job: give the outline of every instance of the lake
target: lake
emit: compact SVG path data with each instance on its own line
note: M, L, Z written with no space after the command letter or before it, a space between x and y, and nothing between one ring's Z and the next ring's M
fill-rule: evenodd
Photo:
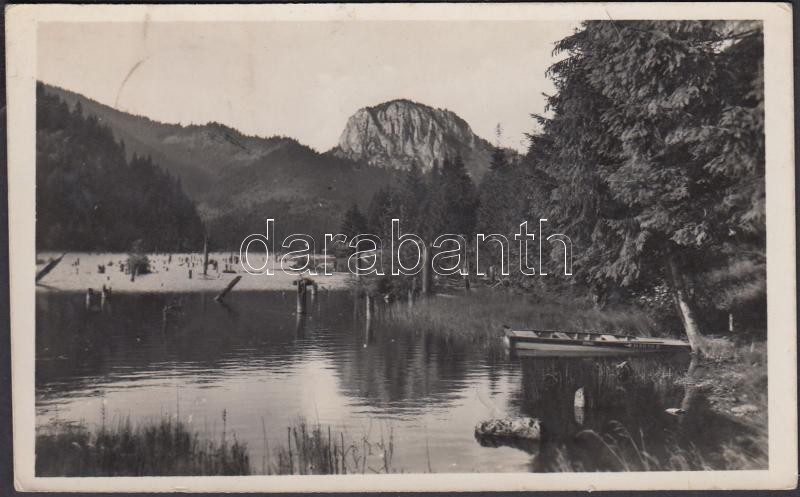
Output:
M423 329L404 332L381 330L378 319L367 333L362 310L347 291L320 292L310 303L308 315L297 319L292 292L234 292L224 306L213 301L213 294L115 294L101 313L87 311L83 293L38 292L36 315L36 402L37 426L55 421L84 421L90 428L129 417L133 421L177 415L204 436L218 437L223 430L247 444L254 472L261 471L277 447L286 443L287 427L301 418L329 426L355 440L394 440L393 470L411 472L439 472L560 471L566 463L586 470L626 470L621 462L597 455L598 440L608 432L620 439L626 431L637 445L660 459L670 456L673 444L689 439L701 454L711 456L726 435L724 431L712 436L695 428L710 423L710 410L692 409L692 421L664 411L703 402L675 380L685 374L689 365L687 356L590 359L517 358L467 344L448 343ZM474 427L480 420L505 416L530 416L542 419L543 441L534 447L513 447L474 438ZM582 389L584 407L575 407L576 390ZM165 322L163 308L170 304L183 309L169 312Z

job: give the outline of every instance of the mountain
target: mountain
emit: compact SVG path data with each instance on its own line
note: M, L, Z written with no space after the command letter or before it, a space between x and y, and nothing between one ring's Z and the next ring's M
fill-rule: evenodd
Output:
M45 92L64 101L70 109L80 108L82 114L95 117L100 124L108 127L116 140L124 143L124 152L129 161L136 155L150 158L154 164L180 180L180 186L195 204L211 234L212 240L221 245L233 246L246 236L266 226L266 218L276 218L276 239L292 233L306 233L318 240L339 226L342 214L354 202L365 208L375 192L396 182L402 172L415 160L425 172L437 161L460 156L473 180L478 182L490 165L493 145L474 134L467 123L453 112L434 108L407 100L395 100L359 110L347 122L338 145L328 152L320 153L291 138L279 136L268 137L250 136L222 124L187 125L169 124L120 111L65 89L43 85ZM506 155L510 161L516 161L517 153L509 150Z
M494 147L486 140L476 135L466 121L451 111L432 107L404 99L399 99L360 109L349 118L337 145L332 151L334 155L360 161L385 168L406 169L415 160L424 171L430 170L436 160L440 165L446 157L461 156L470 174L475 180L479 180L488 169ZM511 152L510 156L514 157L517 153Z
M341 215L353 201L366 206L374 191L394 181L394 172L329 153L320 153L290 138L249 136L219 123L186 126L163 123L117 110L76 93L44 84L46 92L61 98L73 109L80 104L83 114L96 116L99 122L108 126L117 140L123 141L128 155L136 154L151 157L154 162L181 180L182 187L197 205L217 242L231 244L265 225L267 217L276 218L276 237L281 239L281 233L306 233L322 241L322 233L338 227Z
M178 180L147 158L134 154L129 159L124 148L114 137L108 127L98 122L96 117L71 110L57 95L48 94L40 84L37 88L36 111L36 241L38 250L104 250L123 251L137 248L149 251L161 249L183 250L198 246L203 240L203 225L194 205L184 193Z

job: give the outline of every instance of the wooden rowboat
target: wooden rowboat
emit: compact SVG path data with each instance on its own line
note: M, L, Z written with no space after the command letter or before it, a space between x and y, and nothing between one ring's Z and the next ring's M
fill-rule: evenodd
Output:
M657 352L690 352L691 348L686 340L640 337L619 334L591 332L566 332L543 330L516 330L505 328L504 342L510 351L522 355L547 356L601 356L634 355Z

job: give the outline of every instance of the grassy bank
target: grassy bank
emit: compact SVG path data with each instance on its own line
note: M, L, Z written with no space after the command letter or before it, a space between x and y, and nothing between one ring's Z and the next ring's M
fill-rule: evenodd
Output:
M219 437L205 438L182 422L177 422L168 416L159 419L132 424L128 419L109 427L103 426L94 431L83 424L57 422L38 428L36 439L36 474L43 477L58 476L76 477L99 476L194 476L268 474L282 475L299 474L355 474L396 472L392 466L394 438L391 430L375 439L366 434L354 440L343 433L319 424L311 424L301 418L288 427L286 443L270 449L265 447L267 453L261 461L251 463L247 445L226 434L225 428Z
M555 329L563 331L591 331L619 332L642 336L650 336L658 333L657 324L643 311L635 309L596 309L588 301L575 299L567 304L532 295L519 295L504 291L481 289L454 296L440 295L415 301L412 307L405 302L385 307L380 314L381 325L390 328L399 328L411 330L423 330L441 335L449 339L473 342L493 342L502 335L503 326L542 329Z
M220 439L203 439L183 422L174 421L167 416L156 420L134 424L127 419L109 427L103 426L93 431L81 424L55 423L39 429L36 438L36 476L162 476L185 475L250 475L250 465L246 445L238 442L234 436L232 441L227 440L224 429Z
M753 356L748 350L743 356L723 362L705 360L693 371L680 380L686 387L685 402L676 422L684 425L684 439L670 441L662 448L656 447L640 433L632 433L619 423L610 423L605 430L584 430L574 436L585 452L589 447L590 458L580 458L581 452L565 446L557 447L550 471L563 472L590 471L692 471L715 470L764 470L769 468L769 446L765 363L749 362ZM693 414L699 409L709 409L711 413L698 417ZM703 451L697 445L701 443L708 444Z

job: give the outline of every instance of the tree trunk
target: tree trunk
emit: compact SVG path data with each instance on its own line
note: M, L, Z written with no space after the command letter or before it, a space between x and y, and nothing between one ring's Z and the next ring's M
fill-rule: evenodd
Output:
M206 237L204 238L203 257L203 275L207 277L207 268L209 263L208 248L208 238Z
M674 255L671 254L667 256L667 263L673 297L680 317L681 319L693 353L699 353L703 352L705 341L696 318L692 304L690 301L683 276Z

